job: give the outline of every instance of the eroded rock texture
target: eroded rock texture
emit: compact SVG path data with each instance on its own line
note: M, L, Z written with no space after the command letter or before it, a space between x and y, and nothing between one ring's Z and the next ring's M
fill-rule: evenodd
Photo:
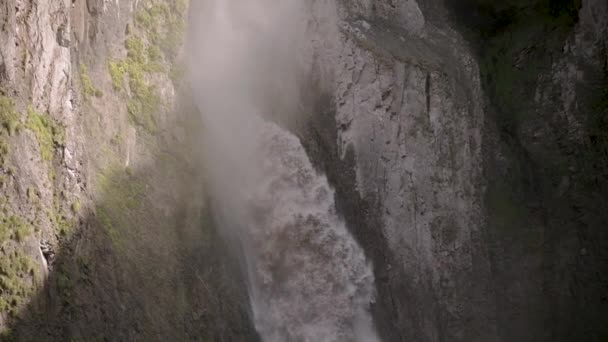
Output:
M247 312L247 297L235 267L223 252L209 215L196 150L200 133L199 116L183 83L182 48L187 27L188 1L73 0L45 1L7 0L0 3L0 190L2 198L0 205L0 339L26 341L228 340L256 340Z
M308 117L293 124L315 166L324 173L335 190L336 207L373 266L377 295L372 307L374 322L382 341L601 341L607 338L608 281L606 277L608 205L608 4L603 0L486 1L482 0L360 0L331 2L313 0L314 72L306 91ZM197 151L201 129L198 116L181 81L181 49L187 13L186 1L140 0L66 0L44 1L8 0L0 2L0 328L3 340L197 340L256 341L242 278L214 230L203 188ZM337 14L337 26L327 15Z
M605 335L602 320L606 311L605 293L607 284L600 270L606 266L604 216L598 208L605 207L606 196L605 133L605 105L600 105L606 74L606 5L599 2L540 1L535 4L433 1L363 1L342 3L339 30L332 45L322 45L319 60L321 94L308 126L301 132L308 149L336 187L339 207L374 262L379 297L375 309L376 323L386 341L479 341L598 340Z

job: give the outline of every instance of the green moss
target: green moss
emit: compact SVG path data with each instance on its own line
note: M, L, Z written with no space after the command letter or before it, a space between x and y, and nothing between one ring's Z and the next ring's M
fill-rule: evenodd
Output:
M33 228L27 223L22 219L16 216L14 216L13 215L11 224L13 225L14 229L14 237L17 242L21 242L23 241L33 233Z
M4 254L0 258L0 312L6 312L15 315L33 293L35 286L35 281L36 275L33 261L22 251L16 250L9 252L2 250L0 254Z
M12 330L8 328L3 329L5 330L0 331L0 341L7 342L13 342L17 341L16 337L14 335Z
M99 183L100 190L107 202L117 207L132 210L136 209L141 205L141 201L144 195L145 185L142 180L132 174L118 168L111 168L99 177Z
M39 197L37 192L33 187L32 189L31 187L27 189L27 197L29 202L32 203L38 203L39 201Z
M168 4L163 2L159 2L141 10L136 17L136 22L140 28L145 31L152 44L162 50L168 60L172 60L181 46L183 42L185 30L185 21L188 5L187 1L179 0Z
M109 168L99 176L97 184L98 190L102 196L103 202L98 204L96 209L98 221L116 246L121 246L121 236L128 228L136 215L136 211L141 207L145 196L145 184L142 179L119 167L115 166Z
M10 239L12 239L18 242L22 242L22 241L33 233L33 228L25 220L20 217L13 215L6 215L2 214L0 217L0 244L4 243Z
M150 133L155 133L157 129L156 120L155 122L154 114L160 110L161 100L154 88L150 88L142 92L136 97L131 99L128 104L128 111L131 122L146 129Z
M80 212L81 208L81 204L79 200L77 200L71 204L71 209L74 214L78 214Z
M123 63L129 77L129 88L131 92L131 97L128 104L129 117L134 124L141 126L151 133L156 132L156 124L154 116L160 109L161 103L160 97L156 89L152 86L147 85L145 78L146 73L153 70L147 58L142 40L135 38L129 38L126 43L128 54L127 58Z
M73 304L73 294L76 283L80 279L82 275L74 268L74 263L63 262L62 263L58 263L54 278L58 295L62 302L65 307L69 309Z
M7 161L8 155L10 151L10 146L7 140L4 136L0 135L0 167L4 167Z
M5 223L4 220L1 220L0 223L0 244L2 244L10 239L11 235L11 229L6 221Z
M14 134L18 127L19 119L20 115L15 109L14 102L9 98L5 96L0 96L0 124L5 131L10 135Z
M75 220L69 219L68 216L62 208L62 203L66 202L65 195L61 198L54 194L53 201L53 210L46 213L51 221L54 226L56 232L62 236L66 236L70 234L73 230L76 224Z
M66 236L68 235L73 231L74 223L66 218L66 217L59 213L58 212L52 220L55 226L55 230L62 236Z
M121 133L116 133L111 139L110 143L116 146L122 146L124 141L124 139Z
M18 130L20 114L15 109L14 102L8 97L0 95L0 167L4 167L6 163L10 149L10 145L8 140L8 136L12 135Z
M113 85L114 89L120 91L124 89L124 84L125 76L127 72L126 66L122 62L118 62L110 61L108 64L109 70Z
M145 45L142 39L138 37L130 36L132 37L128 37L125 43L125 46L127 50L127 58L132 62L143 67L147 64L147 60L145 50Z
M125 43L128 57L119 61L109 61L108 66L114 89L123 91L127 83L129 98L127 106L130 121L135 125L143 128L151 134L156 133L157 127L155 116L162 109L162 102L158 90L147 82L146 76L151 73L167 73L164 61L171 63L182 44L185 30L185 19L188 2L180 0L170 4L163 2L155 2L139 11L136 16L136 22L139 34L131 32ZM172 79L176 79L182 75L177 70L170 69L174 71Z
M82 89L85 99L92 97L102 97L103 95L102 91L95 87L89 75L88 67L84 64L80 64L80 76L82 85Z
M109 210L107 206L101 205L97 207L97 217L98 221L102 227L105 231L113 245L119 248L123 246L118 227L115 223L115 219Z
M154 45L147 47L147 56L149 61L152 62L160 62L162 59L162 53L158 47Z
M52 160L55 147L64 145L65 141L65 132L64 128L55 122L50 116L41 114L37 112L31 107L28 110L28 120L26 124L26 128L32 131L35 135L38 141L40 148L41 156L43 160L48 161Z

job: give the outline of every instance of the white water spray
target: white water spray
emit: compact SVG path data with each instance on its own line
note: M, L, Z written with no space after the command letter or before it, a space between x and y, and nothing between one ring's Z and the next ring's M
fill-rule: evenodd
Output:
M237 240L246 260L250 294L256 328L265 342L303 341L318 342L349 341L378 342L369 310L375 294L373 272L363 252L336 213L333 192L324 176L317 174L298 138L280 127L263 119L269 113L283 113L287 118L297 111L299 98L299 77L306 71L308 12L304 0L207 0L198 10L198 26L192 34L191 44L195 44L191 66L193 82L206 127L205 155L214 199L218 202L218 218L226 234Z

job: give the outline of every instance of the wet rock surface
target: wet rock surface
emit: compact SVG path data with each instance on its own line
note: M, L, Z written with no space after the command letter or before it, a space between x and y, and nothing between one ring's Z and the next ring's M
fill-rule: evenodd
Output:
M326 172L335 188L338 208L373 261L379 295L374 311L379 332L386 341L515 341L600 339L604 334L601 322L607 306L601 295L608 283L595 271L606 265L604 217L597 209L605 204L604 158L574 151L589 149L588 140L598 149L604 150L598 129L592 127L599 112L587 100L601 96L605 69L605 17L591 14L605 11L604 4L583 0L581 9L566 2L549 2L543 19L544 5L516 8L522 15L509 23L510 4L482 7L481 2L456 2L419 1L420 12L411 10L412 2L388 2L343 4L341 31L331 49L322 49L320 65L335 72L329 86L320 86L326 99L318 100L309 122L298 129L315 165ZM417 16L404 23L398 9L407 7ZM593 192L585 184L600 187ZM596 251L588 256L590 243ZM579 165L594 165L582 171ZM576 312L577 319L566 319ZM569 18L577 13L576 23ZM527 16L536 24L529 26ZM325 83L327 76L317 78Z

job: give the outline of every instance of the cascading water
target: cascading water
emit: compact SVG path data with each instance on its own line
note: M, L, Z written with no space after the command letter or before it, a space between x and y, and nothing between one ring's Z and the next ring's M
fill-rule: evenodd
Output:
M192 55L193 83L205 124L205 151L211 190L218 207L217 216L225 234L238 243L245 261L255 325L265 342L304 341L316 342L349 341L372 342L378 341L368 309L375 296L373 272L363 252L336 213L333 193L326 178L315 171L298 138L288 131L262 118L270 112L295 112L297 108L299 59L294 53L302 52L301 46L305 46L306 8L301 0L209 0L197 11L199 26L193 33L192 44L196 45Z
M262 133L262 150L265 157L262 164L262 172L266 176L253 190L248 200L251 220L247 225L251 246L252 268L250 272L253 290L252 297L256 326L266 341L375 341L371 319L367 311L374 294L373 274L360 247L356 243L336 214L331 190L325 177L316 174L302 146L297 138L274 124L265 124Z

